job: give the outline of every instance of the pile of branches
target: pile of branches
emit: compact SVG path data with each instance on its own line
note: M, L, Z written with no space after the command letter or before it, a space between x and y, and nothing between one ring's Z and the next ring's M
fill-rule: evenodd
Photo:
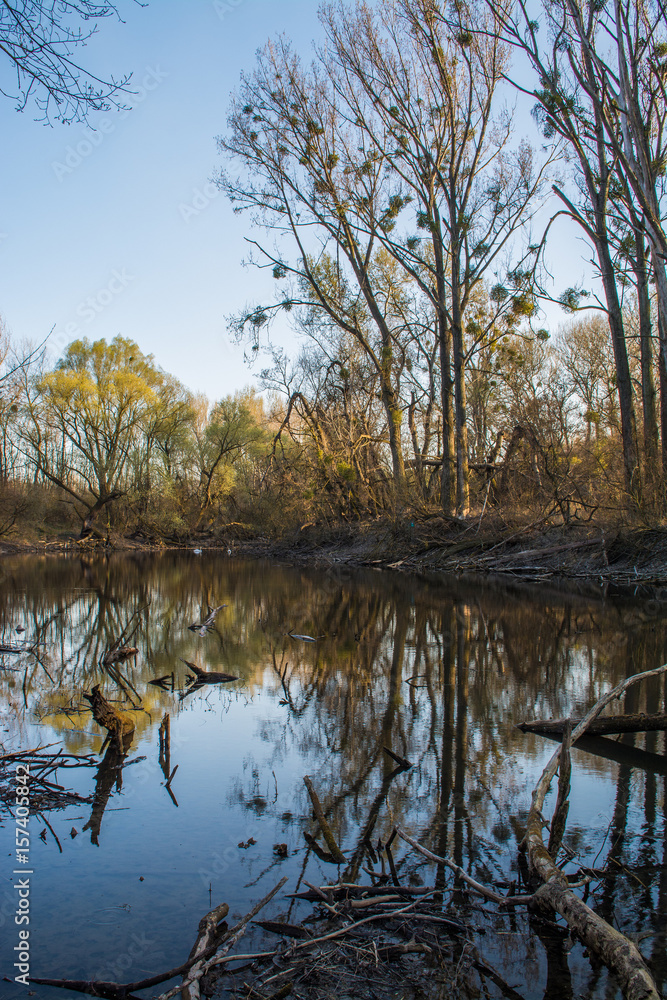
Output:
M130 1000L137 992L178 977L183 981L155 999L170 1000L180 992L187 1000L199 1000L221 986L236 995L265 1000L287 997L331 997L332 988L368 995L368 985L405 990L411 984L420 998L429 995L423 972L424 959L439 972L433 982L434 996L440 996L443 982L453 982L474 969L497 984L508 997L520 997L479 955L471 937L476 929L442 915L442 888L361 885L346 883L320 887L306 883L308 890L290 897L313 902L313 913L295 925L281 920L255 922L266 932L280 936L279 945L259 952L230 952L255 916L280 890L288 879L284 878L231 930L223 921L229 910L225 903L200 920L199 933L188 960L176 968L144 980L124 984L105 982L31 978L32 983L55 986L111 1000ZM409 956L420 956L418 961L409 965Z
M95 767L99 763L93 755L77 755L65 752L61 749L55 752L51 750L52 746L5 752L0 757L0 815L14 815L13 807L16 794L16 782L15 778L18 765L22 765L22 772L29 774L30 809L32 814L41 815L47 811L61 809L76 803L90 803L93 799L80 795L54 780L61 770L83 767Z

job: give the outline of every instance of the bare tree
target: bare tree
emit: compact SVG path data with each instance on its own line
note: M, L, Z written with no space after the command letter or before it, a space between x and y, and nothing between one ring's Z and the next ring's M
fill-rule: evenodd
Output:
M437 320L440 357L443 424L442 504L446 512L467 513L469 501L466 386L465 371L471 344L466 345L466 313L482 281L495 281L495 310L489 327L507 332L535 309L529 286L535 247L517 253L512 243L520 230L527 234L551 158L538 167L527 142L513 143L512 117L498 91L508 64L509 48L500 41L493 16L470 4L458 4L456 23L450 23L429 0L393 0L376 13L360 2L352 12L341 4L325 8L325 24L340 70L336 85L351 118L361 124L404 185L416 207L416 224L426 237L413 236L405 227L387 226L384 219L376 220L377 236L431 299Z
M233 97L229 135L219 140L220 149L245 169L241 179L224 173L219 182L239 210L253 209L255 222L287 239L280 248L259 247L263 258L277 279L291 278L294 284L286 298L271 307L258 307L241 317L236 329L242 330L249 324L257 334L277 309L298 307L320 314L351 335L365 352L378 375L397 497L404 493L405 473L401 434L400 385L403 323L396 310L395 293L387 279L387 263L379 253L381 246L367 217L394 218L404 203L384 159L358 126L346 120L328 77L328 68L316 65L305 70L284 39L280 39L260 52L254 73L244 79L240 91Z
M558 0L543 6L544 32L532 17L524 0L517 0L516 4L492 5L503 36L510 43L520 48L529 59L538 78L534 87L513 81L518 89L537 98L535 114L547 139L560 136L568 143L575 169L574 191L568 192L554 185L554 190L564 206L564 211L581 227L595 249L613 344L622 433L626 490L636 497L640 490L639 461L633 392L616 271L610 239L610 200L617 177L617 157L607 141L604 109L597 95L597 73L589 44L573 44L576 32L572 25L570 0ZM587 7L588 32L593 32L603 5L592 3ZM567 290L562 303L571 308L579 305L575 290Z
M90 112L122 107L124 96L128 94L129 76L104 80L80 64L75 57L75 51L86 44L97 30L97 21L112 16L120 17L116 4L97 3L92 0L12 0L4 0L0 6L0 50L7 58L11 66L6 78L0 81L0 93L14 100L20 112L33 99L42 114L40 121L83 122Z

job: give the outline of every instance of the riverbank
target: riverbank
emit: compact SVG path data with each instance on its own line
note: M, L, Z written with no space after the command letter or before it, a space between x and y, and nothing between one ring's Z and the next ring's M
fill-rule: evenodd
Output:
M266 554L292 562L319 565L344 564L375 567L414 573L479 574L510 577L531 583L557 579L626 586L641 585L667 587L667 528L608 528L574 525L543 528L535 525L505 529L494 527L479 528L477 523L458 522L447 524L440 518L419 524L379 524L327 532L320 529L305 529L298 538L266 544ZM262 544L256 539L249 548L256 551Z
M71 537L50 539L37 543L17 539L0 543L0 556L28 552L72 554L109 549L142 552L180 550L200 552L220 549L230 554L273 559L285 563L315 567L338 565L378 568L413 573L498 576L528 582L566 580L599 585L667 587L667 528L662 526L642 527L591 524L547 525L533 523L521 526L434 517L417 522L412 520L382 520L334 526L307 525L298 531L271 538L249 525L234 523L212 536L195 537L186 544L113 536L107 541Z

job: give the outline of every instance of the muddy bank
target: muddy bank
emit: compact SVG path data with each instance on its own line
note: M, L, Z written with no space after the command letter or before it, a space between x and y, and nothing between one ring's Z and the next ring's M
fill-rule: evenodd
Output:
M231 540L236 551L263 555L298 564L319 565L342 564L390 569L420 574L443 573L461 575L499 576L517 581L536 582L562 580L606 586L667 588L667 529L661 528L603 528L586 526L536 528L532 526L501 532L459 522L451 525L436 519L424 524L372 524L327 531L309 527L295 537L280 541L254 540Z
M178 550L195 552L221 550L229 554L275 559L281 562L314 567L337 565L383 568L418 574L481 575L528 582L572 581L597 587L664 588L667 596L667 527L577 525L508 527L436 517L423 521L377 521L330 527L308 525L297 532L287 532L281 537L269 537L250 525L236 523L211 536L197 537L184 544L146 542L142 539L114 536L108 543L95 539L56 539L37 544L25 544L19 540L0 543L0 556L28 552L75 554L108 549L143 552Z

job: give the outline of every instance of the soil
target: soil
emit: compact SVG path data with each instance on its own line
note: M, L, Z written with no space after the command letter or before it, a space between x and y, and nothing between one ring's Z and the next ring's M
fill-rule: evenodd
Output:
M528 582L569 581L603 587L664 589L667 598L667 526L642 527L572 523L568 525L547 526L536 523L517 526L434 516L425 520L378 520L330 527L310 524L297 531L287 531L280 537L267 537L247 524L229 524L213 536L197 537L185 543L157 543L140 538L113 537L108 544L97 539L59 538L35 544L3 540L0 544L0 555L27 553L75 553L112 550L150 552L172 550L195 552L222 550L229 555L255 557L315 568L339 565L388 569L428 576L443 574L488 576Z

